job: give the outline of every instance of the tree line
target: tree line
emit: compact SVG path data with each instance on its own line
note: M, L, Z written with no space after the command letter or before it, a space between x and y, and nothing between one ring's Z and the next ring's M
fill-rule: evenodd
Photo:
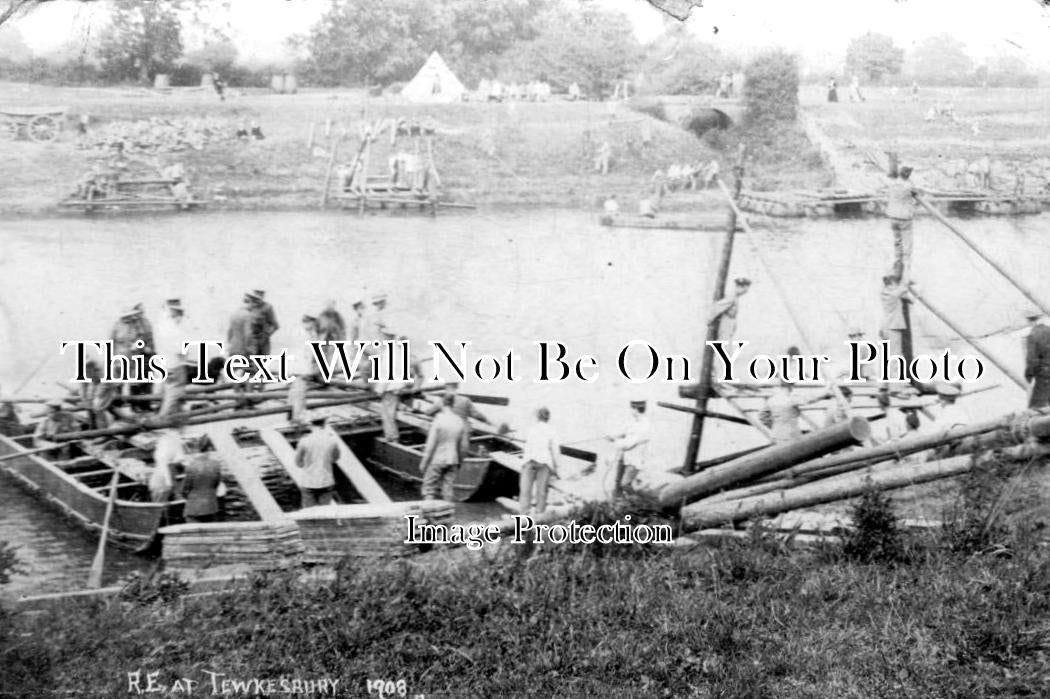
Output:
M652 94L693 94L714 92L721 75L742 69L740 57L728 55L676 23L645 47L637 40L627 16L583 0L430 0L424 7L416 0L330 0L325 11L308 33L289 39L289 48L297 57L291 65L262 66L250 71L238 61L237 47L221 29L203 24L204 10L217 6L204 0L167 0L160 2L133 0L103 0L110 21L90 43L49 59L36 58L18 44L17 30L0 27L0 78L67 83L149 83L157 73L169 74L174 85L199 84L203 72L219 72L233 85L265 86L273 72L295 71L304 84L322 86L389 86L409 80L435 48L460 78L470 88L486 77L509 82L546 81L558 92L575 83L588 96L605 96L622 80L636 81ZM987 64L976 64L960 41L945 33L928 38L907 54L887 36L869 32L850 41L844 57L844 70L868 84L916 80L925 85L1029 86L1038 82L1021 59L1003 54ZM190 22L203 39L194 50L186 50L184 35ZM34 0L8 0L31 6Z

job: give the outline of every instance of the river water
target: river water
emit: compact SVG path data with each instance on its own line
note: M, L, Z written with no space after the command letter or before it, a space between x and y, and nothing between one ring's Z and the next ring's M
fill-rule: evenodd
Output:
M487 409L491 417L525 428L535 407L547 405L562 441L596 448L627 419L627 401L636 397L650 400L654 437L649 460L671 467L681 465L690 421L688 415L655 407L656 400L677 401L677 381L629 382L616 368L620 348L634 341L652 346L660 354L692 357L694 381L721 245L721 234L599 227L592 213L539 209L426 217L316 213L210 213L6 220L0 242L0 383L5 393L54 395L72 375L72 358L58 355L60 340L104 340L122 309L141 301L155 320L164 298L181 297L196 338L224 338L226 322L247 289L265 289L281 324L273 345L290 346L301 313L318 311L329 298L348 316L352 301L383 290L389 294L389 319L427 356L427 341L470 341L469 356L517 354L515 382L466 380L464 391L510 397L510 407ZM892 258L889 226L881 219L794 221L738 238L730 274L755 280L751 292L742 300L736 336L751 343L743 353L782 353L791 345L843 358L846 328L858 324L874 338L878 322L880 278ZM916 222L914 275L923 293L970 334L992 334L987 342L1015 371L1023 368L1020 339L1006 333L1021 328L1025 298L932 218ZM5 481L0 492L0 538L20 544L30 571L11 584L17 591L77 587L93 553L93 544ZM1001 264L1049 299L1047 216L958 220ZM599 366L596 379L538 382L538 341L562 342L570 359L591 354ZM918 351L972 352L924 309L913 311ZM979 385L1003 384L971 407L975 417L1015 409L1023 403L1022 392L992 366ZM706 428L702 459L756 443L749 429L722 423ZM632 350L627 365L634 376L645 377L649 353ZM114 555L116 573L140 564ZM792 316L810 340L803 343Z

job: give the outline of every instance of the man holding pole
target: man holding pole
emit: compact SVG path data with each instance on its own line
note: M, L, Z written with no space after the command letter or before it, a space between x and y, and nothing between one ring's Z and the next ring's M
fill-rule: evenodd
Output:
M734 282L734 288L727 296L715 303L708 318L708 324L719 321L717 339L726 342L731 342L734 338L736 327L736 319L739 307L739 298L748 292L752 283L747 277L739 277Z
M613 443L614 451L610 463L615 469L615 477L613 496L618 497L622 492L624 486L631 484L640 471L644 469L648 442L650 441L651 429L649 420L645 413L647 405L645 400L631 400L630 405L632 420L622 434L607 437Z

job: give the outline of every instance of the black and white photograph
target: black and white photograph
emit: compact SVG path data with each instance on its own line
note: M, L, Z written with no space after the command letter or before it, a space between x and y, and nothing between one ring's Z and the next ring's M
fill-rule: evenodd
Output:
M1050 697L1050 3L1042 0L283 0L0 0L0 697L662 697L788 699Z

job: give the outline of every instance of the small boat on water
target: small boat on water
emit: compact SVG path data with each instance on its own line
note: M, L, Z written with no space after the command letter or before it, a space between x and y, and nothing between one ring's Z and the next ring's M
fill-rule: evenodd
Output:
M499 497L515 497L518 492L518 473L494 460L490 455L495 452L519 453L521 449L515 442L497 435L479 434L471 437L470 454L462 460L454 485L455 501L460 502L494 500ZM375 437L373 449L367 460L374 467L400 479L416 483L422 483L422 473L419 468L428 432L423 424L407 423L400 418L400 443L394 444L381 437Z
M132 446L125 450L109 449L91 453L80 444L70 444L63 458L52 458L53 452L35 453L32 435L12 436L0 435L0 456L24 455L0 461L0 471L12 477L21 487L43 499L77 524L89 530L100 531L105 517L114 472L118 473L117 488L108 534L109 542L121 548L135 550L148 543L165 517L172 522L182 522L182 501L174 501L164 504L151 502L147 484L136 478L131 470L141 451Z

